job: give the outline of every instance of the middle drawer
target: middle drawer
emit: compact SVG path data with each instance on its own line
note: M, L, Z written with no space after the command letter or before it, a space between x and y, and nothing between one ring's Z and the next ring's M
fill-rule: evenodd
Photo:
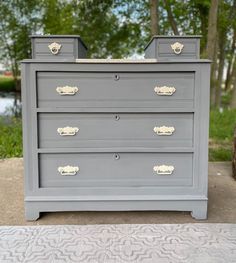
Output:
M38 143L40 148L68 148L99 147L103 148L110 147L147 147L151 148L160 147L193 147L193 113L153 113L149 114L143 113L133 113L129 114L123 113L62 113L39 113L38 117L39 135L39 139Z

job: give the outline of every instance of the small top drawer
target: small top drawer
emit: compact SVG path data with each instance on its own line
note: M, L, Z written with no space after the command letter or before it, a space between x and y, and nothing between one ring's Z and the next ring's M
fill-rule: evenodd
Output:
M161 60L168 59L197 59L199 58L200 48L200 36L172 36L168 37L164 36L154 36L148 44L145 49L145 58L156 58Z
M31 35L32 51L32 58L35 59L35 58L40 59L69 59L86 58L87 50L87 48L80 37L81 36L73 35L45 35L47 36L39 35L33 35L32 37Z

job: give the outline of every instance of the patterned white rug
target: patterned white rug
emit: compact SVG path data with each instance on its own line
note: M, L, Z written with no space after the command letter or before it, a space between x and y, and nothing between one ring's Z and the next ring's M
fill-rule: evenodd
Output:
M170 224L150 225L145 225L74 225L52 226L6 226L0 227L0 263L8 262L52 263L68 263L72 262L95 263L125 263L129 262L140 263L202 263L231 263L236 262L236 224Z

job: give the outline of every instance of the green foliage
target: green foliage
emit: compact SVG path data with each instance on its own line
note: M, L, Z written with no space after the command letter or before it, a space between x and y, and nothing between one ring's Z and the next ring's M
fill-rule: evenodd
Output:
M219 147L221 148L209 148L209 161L213 162L220 161L232 161L232 150L227 148Z
M234 130L236 126L236 109L232 110L229 110L225 109L222 113L215 109L216 110L211 110L210 115L210 128L209 135L210 139L209 150L209 160L212 161L231 161L232 159L232 152L233 138Z
M216 140L221 140L232 141L233 137L234 130L236 126L236 109L232 110L225 109L222 113L218 110L214 109L216 110L211 110L210 115L210 138L212 138Z
M5 119L1 117L0 120L0 158L21 157L22 157L22 132L21 119L17 118L7 119Z
M8 92L13 91L15 90L15 86L14 79L12 77L8 77L0 76L0 91L6 91Z
M44 12L42 20L44 34L76 34L81 35L83 39L89 48L89 57L98 58L104 58L108 57L113 58L120 58L134 53L137 48L138 42L141 37L141 33L140 26L137 22L129 20L127 17L121 21L119 14L114 12L114 4L112 0L102 1L95 0L79 1L66 1L48 0L43 2L43 6Z
M20 85L16 77L19 76L19 63L22 59L30 57L31 44L30 43L29 35L37 30L37 25L39 21L37 14L40 8L40 0L31 0L27 1L17 0L5 0L0 2L0 60L8 69L12 71L16 85Z

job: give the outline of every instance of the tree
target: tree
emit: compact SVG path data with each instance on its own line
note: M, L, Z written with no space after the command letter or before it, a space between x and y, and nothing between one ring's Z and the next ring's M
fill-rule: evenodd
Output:
M219 0L211 0L211 4L209 12L208 25L207 43L206 48L206 57L212 60L211 75L211 104L214 105L215 99L216 74L217 58L217 24L218 6Z
M2 62L6 65L8 65L12 72L16 86L16 89L19 89L20 84L18 79L19 73L19 61L25 58L30 57L30 42L29 35L37 30L39 21L37 16L40 6L39 0L22 1L12 0L5 0L0 2L0 57Z
M179 35L179 31L177 25L177 24L173 15L173 12L172 11L170 2L168 0L164 0L165 7L168 15L169 22L173 31L175 35Z
M155 35L159 34L159 13L158 8L159 4L159 0L150 0L150 12L151 28L151 35Z

